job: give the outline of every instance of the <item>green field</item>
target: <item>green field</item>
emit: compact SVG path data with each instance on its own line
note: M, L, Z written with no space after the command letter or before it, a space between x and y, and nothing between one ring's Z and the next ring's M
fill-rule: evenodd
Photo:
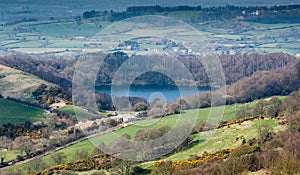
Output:
M165 159L176 161L179 160L189 159L189 155L195 154L199 155L205 152L213 153L227 148L234 148L242 144L242 139L236 141L236 137L245 136L246 141L256 137L257 135L256 129L257 129L259 125L264 124L268 124L274 127L275 131L281 130L285 127L278 125L276 120L268 119L264 120L247 121L241 124L237 124L233 125L228 128L227 127L215 130L211 137L206 138L198 133L194 139L194 141L199 141L199 143L187 150L175 154Z
M166 125L171 126L180 125L191 121L188 119L196 119L195 123L199 123L201 121L207 120L209 115L215 113L215 114L220 113L223 111L224 106L220 106L222 107L206 108L195 110L190 110L184 111L181 115L179 114L167 116L159 119L155 119L138 121L134 122L134 124L115 131L110 133L98 136L78 143L67 147L63 149L59 150L59 152L63 152L67 157L67 161L74 161L73 159L77 150L87 150L90 155L94 149L96 144L97 145L102 142L109 143L113 141L116 135L120 136L126 133L130 135L132 139L133 139L137 131L141 129L154 128L158 128ZM225 107L224 114L221 118L223 120L229 120L235 117L236 110L245 105L246 104L237 104L235 105L229 105ZM28 162L24 164L14 166L10 168L20 168L27 169ZM72 111L72 106L68 106L63 109L66 111ZM42 157L47 162L49 163L50 155ZM203 150L200 145L198 153L199 152L200 154ZM253 105L257 102L253 102L249 105ZM199 137L194 138L199 140ZM249 132L250 135L254 133ZM213 116L210 118L214 118ZM220 119L220 117L217 118Z
M72 19L50 20L30 22L25 22L7 26L0 26L0 45L12 51L20 51L22 54L22 48L28 48L26 53L34 53L35 50L28 51L29 48L47 48L51 49L56 48L70 49L75 48L80 49L84 49L85 47L95 35L113 23L105 20L100 17L95 18L78 20ZM298 32L299 34L300 24L267 24L242 21L229 21L229 24L218 21L208 21L204 23L189 23L203 34L208 43L221 44L222 46L229 45L231 46L223 48L222 51L234 49L237 46L237 52L242 51L248 47L251 47L251 52L263 53L274 52L284 52L292 54L296 54L299 53L299 37ZM155 15L162 15L179 19L188 22L192 16L197 16L199 12L193 11L177 11L179 12L162 13L158 13ZM120 32L123 30L127 31L130 25L125 22L121 22L122 25L116 24L106 32L109 32L117 26L117 31ZM164 31L170 34L174 34L174 31L168 29ZM151 30L150 33L156 35L155 30ZM239 48L241 44L246 45ZM107 45L106 44L101 41L101 44ZM138 31L130 31L134 33ZM177 31L176 34L181 33Z
M242 144L242 139L236 140L236 138L243 136L247 141L253 138L256 138L257 134L257 129L259 125L264 124L268 124L273 127L275 132L281 130L282 130L286 127L278 125L277 121L272 119L261 120L260 118L256 120L243 122L242 124L235 124L228 127L223 128L201 133L202 134L196 134L194 140L192 140L198 144L193 145L188 149L174 154L163 158L160 160L168 160L175 161L186 160L192 155L200 155L205 152L212 153L223 150L223 149L234 148ZM152 166L154 162L150 161L150 162L141 163L143 167L148 168Z
M29 121L32 122L44 120L46 117L46 116L42 110L38 108L25 105L9 100L5 99L0 99L0 124L4 124L9 122L12 123L21 123L25 121Z
M82 117L83 118L78 118L78 120L82 120L94 117L96 116L83 109L79 107L76 107L72 105L66 105L68 106L64 106L59 109L59 110L64 112L70 115L73 115L78 117Z

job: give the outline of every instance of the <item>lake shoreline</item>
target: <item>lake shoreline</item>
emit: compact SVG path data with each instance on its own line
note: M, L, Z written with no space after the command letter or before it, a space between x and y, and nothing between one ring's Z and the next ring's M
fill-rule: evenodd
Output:
M209 87L205 86L196 86L198 87L190 86L170 86L150 85L146 85L140 86L142 85L122 86L116 86L105 85L101 86L96 86L95 89L96 92L104 93L109 95L112 97L138 97L143 98L149 102L153 101L156 97L164 101L173 102L175 102L179 97L186 96L195 95L193 94L204 92L215 90L216 88Z

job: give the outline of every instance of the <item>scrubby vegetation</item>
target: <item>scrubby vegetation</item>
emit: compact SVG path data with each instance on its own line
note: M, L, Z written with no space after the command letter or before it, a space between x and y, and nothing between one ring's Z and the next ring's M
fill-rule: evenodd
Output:
M258 172L266 174L300 174L300 80L300 67L298 42L300 9L300 5L248 7L231 6L215 7L187 6L165 7L157 6L129 7L124 11L86 11L80 16L57 20L51 17L45 21L27 17L0 24L1 51L0 62L0 175L13 175L29 174L36 175L61 174L76 174L87 170L91 174L115 174L134 175L139 174L162 175L215 175L252 174ZM179 18L200 30L207 40L207 44L220 43L210 49L220 61L226 78L227 87L219 87L217 82L212 82L200 60L193 53L182 48L180 44L165 38L141 46L137 41L127 41L120 43L115 51L105 55L94 53L83 56L91 57L93 61L104 60L97 71L96 86L112 84L116 73L122 64L137 56L139 51L145 52L157 47L162 47L162 51L169 48L174 51L178 48L182 50L176 55L176 59L184 64L192 75L198 86L211 88L212 91L188 96L183 96L172 102L165 102L158 99L149 102L145 99L137 97L113 97L104 93L92 92L97 104L85 104L85 97L89 98L91 94L89 90L76 97L76 104L71 103L72 81L76 63L84 50L108 44L111 48L113 41L88 44L89 36L93 36L96 31L113 22L140 15L160 15ZM160 72L150 71L135 78L131 85L191 86L192 79L183 77L176 81ZM150 65L154 58L168 62L172 57L146 54L140 62L133 65L142 70L142 65ZM129 152L138 155L142 161L136 162L115 158ZM224 114L217 114L215 121L209 121L210 111L224 108ZM124 77L116 83L122 85L128 83L128 76L136 73L128 71ZM29 49L31 53L34 47L39 51L31 56L21 54ZM213 132L217 134L206 141L204 136ZM91 64L83 64L82 68L91 71ZM195 126L190 127L189 119L195 117ZM28 7L22 7L23 13L31 13ZM110 134L117 134L121 138L115 140ZM124 113L136 116L120 118ZM160 142L144 144L157 138ZM175 69L176 73L183 74L182 69ZM226 88L227 96L219 94ZM297 53L295 55L269 52ZM165 27L165 32L172 32L177 33ZM184 138L181 143L175 142L180 138ZM128 34L136 31L128 29ZM66 28L73 28L69 33ZM168 136L169 131L175 132Z
M271 71L256 72L252 76L243 78L232 85L228 86L227 91L228 95L221 97L224 100L226 100L226 104L241 103L249 102L254 100L268 97L276 95L286 95L290 93L299 89L300 87L299 78L300 80L300 62L298 61L282 68ZM202 107L206 107L212 105L219 105L217 99L216 104L211 104L211 99L212 93L216 95L220 94L217 89L215 92L205 92L198 95L191 96L185 97L181 97L177 99L177 103L183 104L183 109L188 109ZM271 108L277 108L279 104L269 105L268 113L276 116L277 111ZM272 99L270 103L276 103L277 99ZM266 109L256 109L258 110L268 110ZM244 116L248 114L246 114L239 114ZM258 105L263 105L262 103ZM264 111L262 112L268 112Z
M283 103L280 109L281 112L285 112L290 111L290 114L284 116L288 123L288 127L286 130L274 133L269 125L262 125L257 128L258 135L257 139L242 143L243 145L237 148L230 150L226 150L212 154L205 154L189 160L177 162L159 162L155 163L156 168L152 172L152 174L191 174L239 174L258 171L263 169L272 174L299 174L300 172L299 166L300 164L298 144L300 135L299 128L299 124L300 118L299 111L294 108L292 110L284 104L288 102L292 99L300 103L298 96L300 93L300 90L291 94ZM265 101L261 101L256 104L255 109L262 104L260 103L265 103ZM274 101L278 101L275 99L271 100ZM274 104L271 101L270 104ZM221 160L225 159L225 161ZM288 138L290 139L283 139Z
M64 101L68 104L69 100L70 101L66 93L60 88L56 86L57 87L49 87L45 84L41 84L38 88L33 91L32 94L35 98L40 104L49 105L50 105L56 102L59 102L58 98L60 98L60 101Z
M265 55L251 54L249 55L221 56L220 60L222 64L228 85L232 84L228 89L229 96L225 97L228 105L237 102L241 103L251 101L257 99L275 95L285 95L300 88L299 79L299 61L297 62L296 58L286 54L269 54ZM69 89L73 70L73 65L74 61L60 60L51 61L53 59L47 60L12 56L10 57L2 57L0 60L1 63L32 73L40 77L58 84L65 89L56 89L53 87L45 91L45 87L41 86L32 93L37 100L46 104L52 104L55 100L54 95L67 100L70 99ZM131 58L123 53L114 53L107 56L98 74L96 85L110 84L113 76L115 72L122 63ZM194 76L199 85L207 86L210 83L204 68L197 59L188 57L177 58L186 65ZM123 97L114 99L119 106L113 106L113 101L109 95L97 92L96 97L97 103L100 110L113 110L117 107L120 110L128 110L129 106L123 105L128 99ZM166 77L154 72L151 72L136 78L133 84L154 84L161 81L161 85L172 85L175 83ZM185 109L210 106L210 93L202 93L200 96L200 104L198 103L199 99L188 97L190 99L181 98L177 103L185 104L182 109ZM144 99L130 97L129 100L133 108L137 102L142 102L148 105ZM40 69L32 69L33 65L47 66Z
M200 155L191 156L190 160L185 160L168 163L156 163L156 168L150 172L153 174L163 171L170 173L176 173L180 174L188 172L188 173L195 173L200 174L203 172L207 173L224 172L228 171L233 172L255 171L266 168L259 164L259 168L257 163L253 164L249 163L259 158L254 156L259 156L263 150L264 146L269 144L274 141L281 132L275 134L269 125L260 125L256 132L258 133L256 139L252 140L246 140L242 138L242 146L238 148L221 150L215 153L207 153ZM75 159L80 159L81 160L74 163L66 164L62 164L49 169L45 172L54 170L66 170L81 171L95 169L94 165L97 165L97 162L91 163L87 163L84 158L83 160L81 155L87 155L78 153ZM249 120L253 120L261 118L261 116L253 116L242 118L238 116L241 119L236 119L222 122L217 126L211 126L208 124L203 125L201 122L196 130L192 134L192 135L198 132L203 132L208 130L226 127L225 128L242 123ZM169 131L170 127L162 127L162 128L143 130L137 132L133 140L143 140L152 139L158 137ZM280 121L284 116L284 119L290 121L283 115L287 109L284 104L288 101L292 100L299 101L298 96L299 92L295 92L288 97L281 103L278 118ZM275 97L271 99L258 101L251 105L251 111L258 107L260 103L266 103L265 107L272 104L277 104L277 98ZM193 144L193 137L186 139L185 145L183 144L171 154L187 149ZM66 162L64 156L55 156L58 160L54 159L53 154L51 162ZM298 124L294 125L288 125L293 131L298 130ZM94 155L102 154L102 150L93 150ZM94 159L90 156L87 160L94 161L100 159ZM245 162L239 167L235 164L240 162ZM115 142L116 146L112 146L115 148L122 142ZM245 158L240 160L240 155L246 155ZM123 137L131 140L131 136L129 135ZM148 170L141 169L140 172L147 172ZM30 166L34 166L34 162L30 162ZM103 142L100 147L106 147ZM296 109L290 110L294 114ZM112 167L119 167L118 163ZM134 166L131 162L129 168ZM114 169L108 168L110 172ZM289 122L285 122L281 124L291 123ZM227 160L223 163L223 159ZM233 169L229 169L231 165ZM200 172L199 167L202 167ZM269 117L267 115L263 118ZM77 164L81 162L82 165ZM243 108L239 109L243 111ZM111 166L110 162L108 166ZM209 129L204 129L208 127ZM219 165L215 167L218 163ZM208 168L203 168L204 166ZM58 167L61 168L54 169ZM132 172L131 168L130 172Z
M245 77L248 77L259 71L269 71L277 69L296 62L296 58L287 54L278 53L274 54L270 54L262 55L256 54L242 55L240 54L232 56L228 55L223 55L219 58L222 64L227 83L227 84L231 84ZM9 57L4 57L0 58L1 63L11 67L19 69L23 71L31 73L39 77L54 83L58 84L66 89L70 87L71 80L73 72L75 60L42 59L26 58L19 56L11 56ZM131 59L125 53L117 52L112 54L108 54L101 65L97 78L96 84L97 86L111 84L115 72L126 60ZM209 80L206 74L206 71L200 62L201 61L193 57L179 57L178 59L184 63L193 75L198 84L202 86L208 86ZM162 85L174 85L174 82L164 75L154 72L153 71L136 78L132 85L156 84L158 81ZM37 65L42 68L39 69L32 69L32 67Z

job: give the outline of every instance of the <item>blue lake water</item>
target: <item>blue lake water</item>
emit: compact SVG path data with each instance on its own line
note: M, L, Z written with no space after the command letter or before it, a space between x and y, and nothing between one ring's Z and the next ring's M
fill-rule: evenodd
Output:
M112 96L113 97L115 96L120 97L125 96L140 97L145 98L149 103L157 98L164 101L173 102L180 96L186 96L195 94L195 93L207 91L212 90L208 87L180 87L170 86L166 87L158 86L134 86L134 87L116 86L111 87L109 86L101 86L94 89L98 92L103 92L108 94Z

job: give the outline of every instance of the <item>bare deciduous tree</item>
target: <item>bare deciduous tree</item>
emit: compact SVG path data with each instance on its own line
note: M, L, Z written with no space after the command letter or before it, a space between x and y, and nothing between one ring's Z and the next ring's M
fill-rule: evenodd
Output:
M34 149L34 144L30 137L26 136L20 136L22 137L17 137L14 141L14 143L13 148L17 150L20 150L21 156L25 152L28 157L32 152Z

